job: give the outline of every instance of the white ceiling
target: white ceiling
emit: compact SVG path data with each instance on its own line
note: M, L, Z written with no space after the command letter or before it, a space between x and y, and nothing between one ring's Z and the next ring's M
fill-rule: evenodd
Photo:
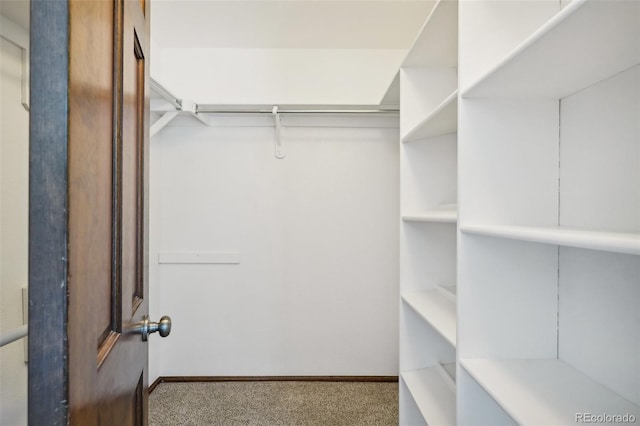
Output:
M282 48L337 49L405 49L409 47L434 2L429 1L388 0L384 1L353 0L153 0L152 5L152 40L161 48Z

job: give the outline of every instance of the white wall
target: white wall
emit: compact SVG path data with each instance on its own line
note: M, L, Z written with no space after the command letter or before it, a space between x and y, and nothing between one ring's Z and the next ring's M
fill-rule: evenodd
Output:
M398 162L398 120L360 119L339 127L321 127L318 119L308 118L305 124L319 127L293 127L285 120L283 136L286 159L274 159L274 127L207 127L177 119L151 141L151 258L150 265L152 318L167 314L173 318L173 332L168 339L151 338L150 382L159 376L190 375L396 375L398 362ZM158 252L230 252L240 252L240 264L158 264Z
M378 104L407 52L401 49L266 49L175 48L159 50L162 56L152 58L153 66L162 68L162 76L157 78L169 89L182 98L193 100L199 103L222 104Z
M435 2L427 1L235 1L171 1L153 2L151 9L151 37L157 45L152 58L152 75L179 96L200 103L231 104L375 104L379 103L413 40Z
M22 298L21 289L27 285L28 227L28 114L21 104L21 49L0 38L0 92L1 96L0 113L0 333L4 333L22 325ZM24 342L20 340L0 348L0 424L5 425L18 426L27 424L27 367L24 361ZM7 34L10 28L13 34L11 38L24 43L28 36L26 32L2 17L2 35Z

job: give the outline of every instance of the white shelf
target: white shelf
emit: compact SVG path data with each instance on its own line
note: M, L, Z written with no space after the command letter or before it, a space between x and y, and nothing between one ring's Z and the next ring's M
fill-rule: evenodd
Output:
M433 66L457 68L457 51L458 35L457 16L458 4L457 0L438 0L427 19L414 40L400 66L405 67L429 67ZM399 71L389 84L381 101L380 105L395 105L399 103L400 94Z
M447 223L457 223L457 205L444 205L436 209L421 213L403 215L401 220L408 222L424 222Z
M463 233L480 235L549 244L628 254L640 255L640 233L615 233L573 229L515 226L481 225L465 225L460 227Z
M477 97L511 97L562 98L630 67L640 62L640 1L628 1L572 0L566 7L517 47L494 67L463 91L462 96L466 98Z
M456 424L456 407L455 384L440 365L436 366L402 373L401 376L404 381L426 422L430 425L449 425L451 426Z
M455 383L456 381L456 364L457 363L454 362L450 363L441 363L442 368L443 368L451 380Z
M407 142L453 133L457 131L457 101L458 91L456 90L445 98L442 103L435 108L425 119L421 121L403 137L403 142Z
M427 322L450 344L454 347L456 346L456 333L457 329L456 310L456 303L436 289L432 290L404 293L402 296L402 300Z
M391 81L380 102L380 105L399 105L400 101L400 83L399 70L394 76L393 80Z
M457 67L458 21L458 4L457 0L439 0L435 5L409 50L402 64L402 67L429 67L433 66L446 67Z
M517 423L523 425L565 425L578 423L575 418L578 413L607 414L612 415L629 413L640 419L640 407L625 399L589 378L577 370L562 361L553 359L545 360L507 360L461 359L461 365L495 400Z
M454 284L439 284L437 288L447 297L451 299L452 301L456 301L457 299L457 286Z

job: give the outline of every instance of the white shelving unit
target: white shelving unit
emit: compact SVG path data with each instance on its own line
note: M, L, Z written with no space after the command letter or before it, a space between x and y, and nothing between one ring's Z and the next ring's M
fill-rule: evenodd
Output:
M570 2L503 2L481 1L459 3L460 54L459 141L458 297L458 340L457 420L458 424L483 424L560 425L589 422L579 415L632 416L640 420L640 314L640 149L640 1L574 0Z
M401 195L400 424L559 425L591 422L595 414L607 422L640 420L640 202L640 0L507 1L479 0L470 2L437 1L386 96L399 84L401 113Z
M449 0L441 0L436 3L403 62L399 72L401 122L400 126L401 214L401 268L400 369L402 381L400 389L400 425L456 425L456 409L455 374L457 327L455 284L456 280L456 231L458 218L457 197L457 119L458 92L457 88L458 2Z

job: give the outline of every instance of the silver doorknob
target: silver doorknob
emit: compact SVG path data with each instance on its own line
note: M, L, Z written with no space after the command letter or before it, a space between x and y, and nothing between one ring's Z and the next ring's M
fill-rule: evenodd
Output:
M169 316L162 316L159 322L153 322L149 320L149 316L145 314L143 321L131 328L131 332L141 334L143 342L148 340L148 335L152 333L159 332L161 337L166 337L170 334L171 330L172 322Z

